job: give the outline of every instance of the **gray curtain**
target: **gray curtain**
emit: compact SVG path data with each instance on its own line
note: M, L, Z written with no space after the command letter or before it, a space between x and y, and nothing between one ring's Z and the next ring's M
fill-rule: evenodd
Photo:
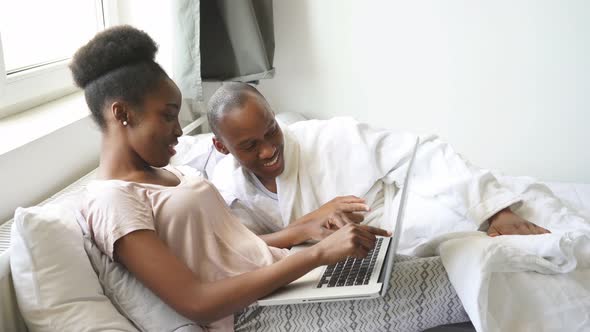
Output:
M173 16L172 23L173 21L172 33L173 37L172 50L173 57L172 66L172 77L179 87L183 96L182 108L179 117L182 126L186 126L197 118L205 111L202 86L201 73L200 30L200 0L173 0L171 3Z
M201 5L200 29L201 43L201 79L208 81L237 81L250 82L273 77L274 73L273 63L274 51L273 11L272 0L202 0Z

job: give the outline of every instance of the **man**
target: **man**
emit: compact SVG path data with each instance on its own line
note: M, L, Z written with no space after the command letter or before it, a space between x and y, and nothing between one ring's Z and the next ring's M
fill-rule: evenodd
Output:
M396 200L384 195L384 186L397 187L404 180L399 178L403 174L416 136L411 133L373 128L348 118L338 118L323 121L315 120L300 122L284 128L279 126L268 103L258 91L248 84L235 82L222 85L210 99L208 120L214 134L213 143L218 151L229 156L218 163L212 179L232 209L250 229L259 234L272 233L289 226L324 219L327 236L332 228L351 222L363 222L390 229L392 221L383 219L384 207ZM422 138L414 168L407 213L400 250L408 252L428 239L445 232L476 230L486 230L490 236L509 234L540 234L550 232L522 218L510 210L520 205L522 197L500 185L491 172L475 167L464 160L448 145L435 137Z

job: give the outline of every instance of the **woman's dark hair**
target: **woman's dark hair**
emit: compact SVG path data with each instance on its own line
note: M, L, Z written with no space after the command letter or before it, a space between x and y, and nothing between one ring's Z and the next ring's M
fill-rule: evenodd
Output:
M84 89L85 98L95 120L101 129L105 129L106 125L102 111L106 103L118 98L122 99L133 105L141 105L145 95L157 88L162 79L168 77L164 71L154 60L158 47L151 37L144 32L130 26L118 26L103 31L99 33L85 45L76 52L69 66L72 72L73 78L77 86Z

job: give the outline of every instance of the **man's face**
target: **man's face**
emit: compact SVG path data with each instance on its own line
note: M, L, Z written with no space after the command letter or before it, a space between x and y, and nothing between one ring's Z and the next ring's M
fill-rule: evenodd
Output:
M231 110L220 119L218 125L218 136L214 141L216 148L223 153L231 153L239 162L243 166L255 174L258 178L266 180L273 180L284 171L284 158L283 153L284 145L283 134L272 112L268 110L264 102L253 96L242 107Z

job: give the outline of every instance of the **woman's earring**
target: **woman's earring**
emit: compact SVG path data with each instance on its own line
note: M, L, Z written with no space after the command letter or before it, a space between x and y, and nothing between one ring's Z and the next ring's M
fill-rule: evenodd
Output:
M127 124L128 124L126 120L124 120L122 124L125 126L127 126Z

